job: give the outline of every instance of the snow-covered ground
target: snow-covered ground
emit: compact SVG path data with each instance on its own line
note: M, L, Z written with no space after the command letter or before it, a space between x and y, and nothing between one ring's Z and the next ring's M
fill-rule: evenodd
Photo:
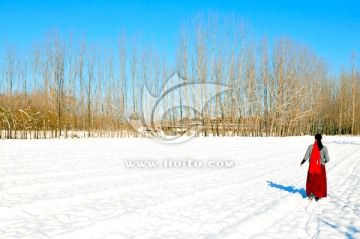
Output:
M308 164L304 167L299 166L309 144L313 143L313 136L279 138L241 138L237 137L213 138L195 138L183 144L168 145L148 139L90 139L46 140L0 140L0 238L185 238L235 238L360 238L360 137L324 137L323 142L328 148L331 160L327 166L328 198L310 204L305 197L305 183ZM125 160L151 160L160 162L172 160L214 162L229 161L234 163L233 167L202 168L184 167L129 168L125 166Z

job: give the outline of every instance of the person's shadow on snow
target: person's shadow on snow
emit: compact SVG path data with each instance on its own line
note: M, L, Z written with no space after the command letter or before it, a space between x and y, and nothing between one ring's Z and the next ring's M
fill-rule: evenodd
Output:
M268 185L271 187L277 188L288 192L296 194L297 193L298 193L304 198L306 198L306 192L304 188L298 189L293 186L285 186L278 184L275 183L271 181L267 181Z

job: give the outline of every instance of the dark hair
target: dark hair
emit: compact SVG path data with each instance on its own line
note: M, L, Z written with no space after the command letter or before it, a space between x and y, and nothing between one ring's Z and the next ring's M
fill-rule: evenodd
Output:
M318 132L315 136L315 138L317 142L319 150L321 150L323 147L323 145L321 141L322 137L323 136L319 133Z

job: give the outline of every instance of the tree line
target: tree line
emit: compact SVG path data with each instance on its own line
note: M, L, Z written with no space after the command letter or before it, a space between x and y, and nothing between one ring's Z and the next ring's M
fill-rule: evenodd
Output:
M159 95L171 74L177 72L188 83L212 83L229 86L229 90L213 97L204 110L194 109L184 106L186 102L201 99L200 95L191 95L186 91L170 99L180 106L164 112L157 118L155 124L166 134L177 134L176 128L195 130L197 135L212 136L285 136L313 134L317 132L332 135L350 134L355 135L360 133L360 77L355 52L350 58L350 67L339 69L334 74L331 65L315 54L313 50L287 38L279 38L270 43L266 36L257 41L246 23L233 17L220 18L216 15L205 19L200 17L183 26L179 32L176 53L172 59L168 59L166 49L159 49L142 44L139 37L129 37L124 33L116 39L116 46L88 44L85 38L75 42L71 35L65 40L56 33L46 35L43 41L33 43L31 48L21 52L17 46L10 44L4 46L1 62L0 87L0 138L109 137L144 137L142 133L128 124L126 117L144 108L141 96L144 84L153 95ZM168 99L161 103L165 110L167 105L175 104ZM206 94L210 89L205 84L199 94ZM180 134L188 134L186 130L179 130Z

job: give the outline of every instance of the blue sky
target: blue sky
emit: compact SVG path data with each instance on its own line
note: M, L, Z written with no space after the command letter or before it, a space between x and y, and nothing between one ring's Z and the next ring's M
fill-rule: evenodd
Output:
M115 42L123 29L129 37L139 31L143 42L156 45L160 48L166 47L170 54L174 53L177 39L182 21L188 21L199 13L205 14L209 11L227 15L232 14L249 22L255 34L255 38L261 39L266 33L271 41L283 35L314 49L317 55L323 57L337 69L341 66L348 67L352 50L356 51L359 60L360 52L360 3L356 1L232 1L225 0L217 1L202 0L162 1L149 0L121 1L95 1L59 0L55 1L25 0L0 0L0 38L2 46L5 42L15 44L21 48L27 48L35 41L41 41L46 33L57 30L65 39L71 31L77 37L84 35L89 42Z

